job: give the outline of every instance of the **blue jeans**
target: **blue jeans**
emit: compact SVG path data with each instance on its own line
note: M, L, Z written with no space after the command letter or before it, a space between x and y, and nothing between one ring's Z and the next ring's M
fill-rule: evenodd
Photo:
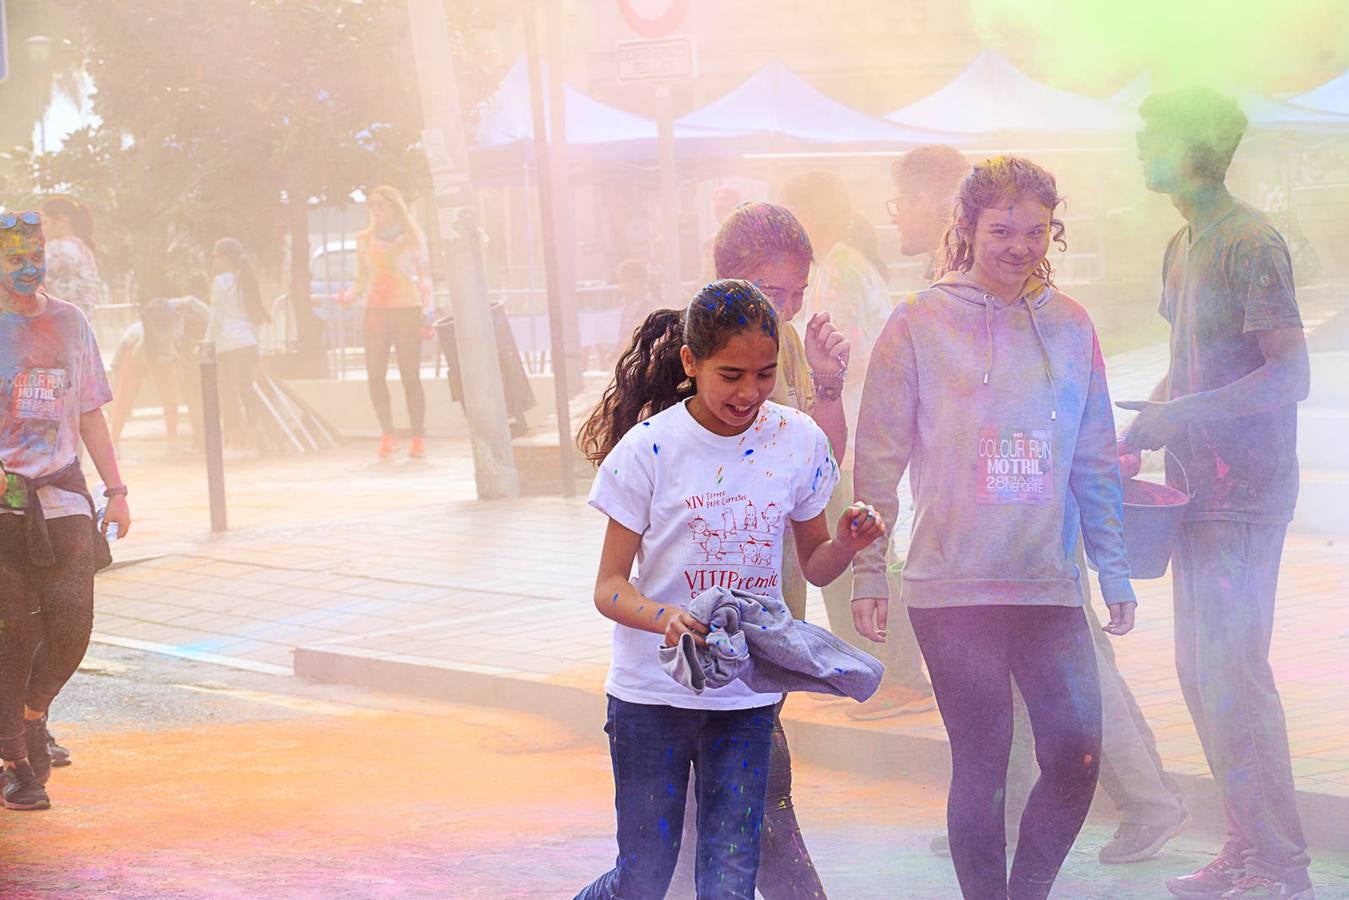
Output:
M1247 865L1279 879L1300 882L1305 880L1309 859L1297 809L1284 712L1268 660L1272 631L1278 572L1286 527L1233 521L1186 522L1173 561L1177 674L1189 710L1223 802L1229 831L1228 856L1245 856Z
M607 726L616 790L618 856L614 868L580 891L575 900L654 900L666 894L679 854L690 766L695 770L698 807L696 873L697 897L754 900L774 716L774 707L718 711L630 703L609 697Z
M1101 692L1092 640L1082 608L997 605L907 609L928 668L951 746L952 774L947 813L952 859L963 896L969 900L1044 900L1086 817L1097 784L1102 737ZM1013 730L1012 679L1024 698L1041 773L1026 801L1010 877L1006 869L1004 807Z

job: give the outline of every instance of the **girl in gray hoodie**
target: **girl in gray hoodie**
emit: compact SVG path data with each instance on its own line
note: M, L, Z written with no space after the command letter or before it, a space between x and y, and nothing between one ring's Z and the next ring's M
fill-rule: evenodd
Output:
M1001 157L976 166L961 185L945 241L944 274L932 287L900 302L881 333L868 368L857 433L856 496L874 504L888 523L896 520L898 479L909 468L916 517L903 577L904 600L930 673L952 748L953 776L947 808L951 853L965 898L1045 898L1081 826L1096 787L1101 739L1100 689L1072 551L1076 536L1066 511L1069 493L1078 501L1087 549L1098 565L1102 594L1111 611L1107 632L1120 636L1132 628L1135 603L1123 541L1122 496L1113 418L1099 342L1085 309L1055 288L1046 254L1051 240L1065 247L1056 184L1050 173L1023 158ZM1025 697L1042 771L1027 804L1009 880L1006 870L1003 798L1012 737L1012 679ZM853 614L860 633L883 641L888 599L883 541L875 543L855 558Z

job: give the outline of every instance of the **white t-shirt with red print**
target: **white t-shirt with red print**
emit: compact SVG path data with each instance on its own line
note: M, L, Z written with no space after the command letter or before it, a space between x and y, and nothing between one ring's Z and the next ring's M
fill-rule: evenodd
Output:
M808 521L823 512L840 476L824 433L807 414L768 401L749 430L731 437L716 435L697 422L681 402L629 430L600 465L589 499L590 504L624 527L641 535L634 586L649 600L653 623L666 623L671 612L686 607L700 592L718 586L781 598L782 541L791 521ZM605 687L608 694L627 702L697 709L745 709L775 704L781 695L754 693L739 681L695 695L665 674L657 657L664 635L615 624L611 665Z

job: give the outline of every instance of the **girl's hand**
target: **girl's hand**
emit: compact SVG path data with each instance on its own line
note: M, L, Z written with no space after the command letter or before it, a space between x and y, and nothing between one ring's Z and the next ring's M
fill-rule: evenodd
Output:
M118 527L118 539L125 537L129 532L131 525L131 518L127 498L123 495L116 495L109 498L101 528L105 536L110 523L116 523Z
M818 313L812 317L807 325L804 343L806 360L811 370L825 376L830 376L846 369L850 358L850 345L844 335L833 326L828 313Z
M838 520L835 540L854 554L885 534L885 524L880 515L871 505L858 501L849 506L843 513Z
M705 636L708 632L707 626L695 618L686 610L678 610L667 623L664 634L664 647L674 647L678 645L683 634L687 633L692 634L696 645L700 647L706 647Z
M1122 636L1133 630L1135 623L1136 602L1128 601L1109 605L1110 617L1110 622L1103 627L1103 631L1114 636Z

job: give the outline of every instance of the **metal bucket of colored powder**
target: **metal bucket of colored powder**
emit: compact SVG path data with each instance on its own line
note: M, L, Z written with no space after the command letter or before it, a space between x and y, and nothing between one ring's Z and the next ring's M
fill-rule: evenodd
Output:
M1164 484L1131 478L1123 482L1123 522L1127 553L1133 579L1152 579L1164 577L1191 497L1188 478L1183 466L1173 453L1167 451L1175 461L1185 481L1185 492Z

